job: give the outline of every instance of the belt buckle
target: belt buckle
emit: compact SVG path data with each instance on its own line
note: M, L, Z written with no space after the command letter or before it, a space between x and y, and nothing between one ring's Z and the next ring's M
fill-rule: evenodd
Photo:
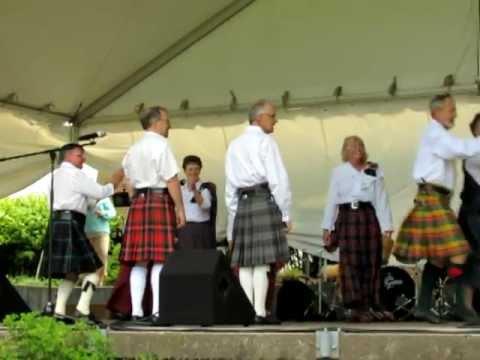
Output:
M353 210L357 210L359 207L359 202L357 201L353 201L355 202L351 202L350 205L351 209Z

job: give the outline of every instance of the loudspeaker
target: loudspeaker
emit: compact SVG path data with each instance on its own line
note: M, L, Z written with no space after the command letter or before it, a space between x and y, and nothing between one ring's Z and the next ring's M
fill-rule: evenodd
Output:
M22 313L31 311L28 305L24 301L14 288L10 283L3 273L0 273L0 321L3 321L6 315L14 313Z
M235 324L248 325L254 322L255 312L245 293L241 287L237 277L233 274L222 252L215 250L179 250L170 255L165 263L160 276L160 316L162 324L171 325L200 325L205 326L217 324Z

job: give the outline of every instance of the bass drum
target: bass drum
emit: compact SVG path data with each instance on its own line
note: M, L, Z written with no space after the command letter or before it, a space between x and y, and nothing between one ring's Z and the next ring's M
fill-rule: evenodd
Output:
M381 284L380 292L381 302L385 310L392 312L397 319L403 319L408 317L415 304L415 297L416 287L414 281L407 271L401 268L393 266L386 266L381 268L380 272Z

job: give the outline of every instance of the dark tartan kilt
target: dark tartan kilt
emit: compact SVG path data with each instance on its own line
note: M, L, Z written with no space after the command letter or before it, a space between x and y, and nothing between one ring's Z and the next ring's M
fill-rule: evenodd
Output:
M467 204L463 202L460 208L458 216L458 222L470 246L472 251L469 255L466 264L466 274L464 279L474 287L479 288L480 286L480 207L476 204Z
M345 306L351 308L365 308L380 306L380 271L382 260L382 234L373 205L369 204L356 209L341 206L337 218L332 236L332 241L338 243L340 258L340 278L342 299Z
M233 249L231 263L232 266L248 267L271 264L278 262L287 262L289 258L289 251L281 213L268 188L259 188L252 192L240 194L238 204L237 210L234 221L233 234Z
M104 265L95 252L84 232L85 218L83 214L71 211L70 215L65 215L60 219L55 216L51 226L53 230L51 268L53 278L64 278L66 274L72 273L77 274L94 272ZM48 265L49 233L47 232L44 249L45 256L45 260L43 264L43 275L48 276Z
M451 196L434 191L423 189L419 189L415 199L415 203L413 208L406 217L401 226L394 246L393 253L399 261L407 263L414 263L424 258L431 259L445 259L454 256L468 254L470 251L470 247L458 223L455 215L449 204Z
M187 224L178 231L178 249L215 249L216 245L216 241L212 229L212 225L210 221L205 222L187 222Z
M120 256L120 261L128 263L146 261L159 262L163 263L166 259L168 255L174 251L175 241L176 217L173 200L168 193L147 192L146 194L142 193L135 196L129 209Z
M473 253L480 257L480 206L469 206L462 202L458 215L458 223L463 232L465 237L469 244Z

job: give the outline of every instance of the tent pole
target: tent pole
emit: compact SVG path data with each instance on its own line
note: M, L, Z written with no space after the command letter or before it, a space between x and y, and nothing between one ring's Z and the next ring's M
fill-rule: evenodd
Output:
M477 23L476 52L476 76L477 86L480 81L480 0L477 0Z
M92 117L112 103L139 83L163 67L199 41L208 35L254 2L256 0L235 0L209 18L184 36L153 59L105 93L84 108L73 118L73 122L79 125L87 119Z

